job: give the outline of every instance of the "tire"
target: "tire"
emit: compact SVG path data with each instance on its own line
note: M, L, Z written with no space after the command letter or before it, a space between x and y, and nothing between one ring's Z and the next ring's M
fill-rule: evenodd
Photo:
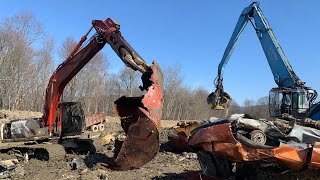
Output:
M91 130L94 132L98 132L99 130L99 129L98 125L93 125L92 127L91 125Z
M98 127L99 131L104 131L105 127L104 124L100 123L102 124L98 124Z
M221 156L211 155L213 154L203 151L199 151L198 153L197 151L198 160L200 164L200 166L204 175L213 177L217 177L225 179L229 178L232 174L231 168L231 164L228 160Z
M237 131L236 137L239 142L248 146L251 147L258 149L271 149L275 148L274 146L264 145L251 140L251 139L248 138L242 135L238 132Z
M197 155L200 166L203 174L207 176L215 177L217 175L217 171L214 163L212 162L210 154L205 152L206 151L199 151L201 152L197 152Z

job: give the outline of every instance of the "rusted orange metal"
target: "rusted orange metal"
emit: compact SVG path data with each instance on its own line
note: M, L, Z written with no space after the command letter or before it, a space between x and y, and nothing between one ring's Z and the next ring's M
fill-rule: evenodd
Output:
M313 148L310 164L310 169L314 170L319 172L320 170L320 143L316 143L313 147L312 150Z
M308 161L308 154L311 148L304 149L300 149L287 145L283 145L275 148L269 149L260 149L247 146L241 143L235 139L232 133L230 123L223 123L225 124L216 125L201 129L191 136L188 143L189 146L197 147L201 147L207 152L226 157L229 161L230 160L234 162L239 162L264 160L268 160L274 162L278 162L292 169L298 170L302 170L309 166ZM313 170L319 171L320 165L320 145L316 144L313 148L312 155L309 168Z
M189 122L182 120L177 123L177 126L173 127L168 135L168 145L176 151L182 152L186 152L190 151L190 150L187 145L188 139L191 135L191 131L202 123L198 120L193 121L189 121Z
M187 144L188 140L188 136L183 132L180 132L174 129L173 129L168 136L168 144L174 151L181 152L186 152L191 151L188 148Z
M153 62L153 65L149 67L147 71L142 76L143 86L142 88L147 91L142 97L122 97L115 101L115 110L120 118L121 120L121 124L126 134L126 137L118 154L115 154L113 168L119 170L125 170L138 168L149 162L157 153L159 149L159 141L160 119L162 115L163 97L163 79L162 72L157 63Z
M98 113L100 114L96 114L90 115L85 117L85 120L86 128L88 128L92 126L97 124L102 123L105 121L106 114L104 113Z

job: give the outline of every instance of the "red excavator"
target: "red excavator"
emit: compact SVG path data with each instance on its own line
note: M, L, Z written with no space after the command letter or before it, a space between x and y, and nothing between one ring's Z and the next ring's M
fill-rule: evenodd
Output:
M142 73L142 86L139 88L146 93L140 97L122 97L115 101L115 110L121 120L121 124L126 134L126 138L122 145L117 151L114 158L113 168L120 170L124 170L138 168L150 161L155 156L159 149L159 136L160 120L162 113L163 79L161 70L157 63L153 62L149 67L142 58L128 43L122 36L120 30L120 24L109 18L103 21L101 20L93 20L91 29L84 35L66 60L60 64L51 77L47 87L46 92L43 118L35 119L14 120L1 125L1 134L2 142L0 145L0 152L5 153L13 150L23 154L46 160L63 158L66 150L70 148L87 151L89 147L94 152L90 139L79 138L85 127L83 110L79 102L64 102L60 103L60 98L65 87L74 76L108 43L125 64L127 66ZM97 31L85 46L82 46L93 28ZM50 142L50 146L49 144L42 142Z

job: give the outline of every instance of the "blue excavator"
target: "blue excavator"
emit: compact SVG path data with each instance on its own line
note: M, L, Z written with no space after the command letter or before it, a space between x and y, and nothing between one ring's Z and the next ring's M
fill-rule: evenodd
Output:
M212 105L212 109L218 110L228 108L231 102L231 98L228 93L224 92L223 83L223 75L224 69L230 58L237 42L243 30L249 21L251 23L255 30L273 74L274 80L278 87L271 89L269 93L269 107L270 117L279 118L285 113L297 118L310 118L314 120L320 120L320 104L315 102L317 95L316 90L306 86L304 82L297 76L284 53L272 30L262 12L258 3L254 2L242 11L231 38L226 48L221 61L218 67L218 74L215 81L216 90L208 96L208 103Z
M262 46L273 75L275 81L278 87L270 89L269 100L269 109L271 118L267 120L263 119L256 119L246 114L234 114L230 116L214 120L212 119L205 121L194 127L187 139L187 147L197 153L200 166L204 175L222 179L319 179L320 159L320 103L314 103L317 96L316 90L306 86L304 82L296 75L291 66L261 10L258 3L252 3L242 11L242 12L218 67L218 75L215 82L216 90L210 94L207 100L211 104L213 109L228 109L231 102L231 96L223 90L223 72L226 65L245 26L250 22L254 28Z

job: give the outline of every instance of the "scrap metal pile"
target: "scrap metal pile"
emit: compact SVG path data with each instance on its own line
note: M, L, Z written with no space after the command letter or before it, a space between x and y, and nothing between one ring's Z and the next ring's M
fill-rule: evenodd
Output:
M320 168L320 120L320 103L313 103L317 97L317 91L307 86L295 73L273 33L258 4L254 2L243 10L218 68L218 74L215 85L217 89L206 99L213 108L219 110L228 108L232 101L231 96L223 90L223 71L246 24L250 22L254 28L265 53L276 83L279 86L270 90L269 102L270 120L262 119L255 119L245 114L235 114L229 117L204 121L180 122L169 137L169 144L178 151L192 150L198 154L185 155L190 159L198 158L204 175L228 179L233 177L261 179L284 175L302 178L308 177L316 178ZM163 77L162 72L158 64L154 62L149 66L121 35L120 26L116 21L109 18L105 20L93 20L89 31L84 35L65 61L57 67L50 79L46 91L43 118L21 119L15 119L2 124L0 130L1 138L0 153L14 153L15 157L20 157L19 161L26 161L31 157L43 160L60 160L64 158L67 150L77 154L74 150L95 153L91 138L80 138L84 130L89 129L95 132L104 131L105 114L95 115L86 118L80 102L60 102L65 87L71 80L107 43L127 66L142 73L142 85L140 89L145 93L138 97L122 97L114 102L116 114L119 116L125 135L122 142L115 143L114 157L110 167L116 170L128 170L138 168L151 161L156 155L160 147L159 142L160 120L162 116L163 100ZM14 159L9 161L0 161L0 175L5 177L14 168L19 160ZM85 157L75 157L70 164L72 169L83 166ZM96 30L95 34L90 38L89 42L83 45L92 29ZM112 134L103 138L107 142L115 139Z
M213 176L228 177L233 174L239 176L238 172L244 172L241 168L254 167L271 174L296 173L303 171L318 171L320 167L320 130L300 125L298 122L286 121L282 119L277 119L273 121L252 119L251 117L243 114L235 114L229 117L206 122L194 129L188 143L189 147L198 152L200 162L205 174ZM232 170L232 163L236 163L238 168ZM250 172L242 176L249 177L251 172ZM212 161L210 161L204 156L209 156ZM217 163L215 167L214 163Z

